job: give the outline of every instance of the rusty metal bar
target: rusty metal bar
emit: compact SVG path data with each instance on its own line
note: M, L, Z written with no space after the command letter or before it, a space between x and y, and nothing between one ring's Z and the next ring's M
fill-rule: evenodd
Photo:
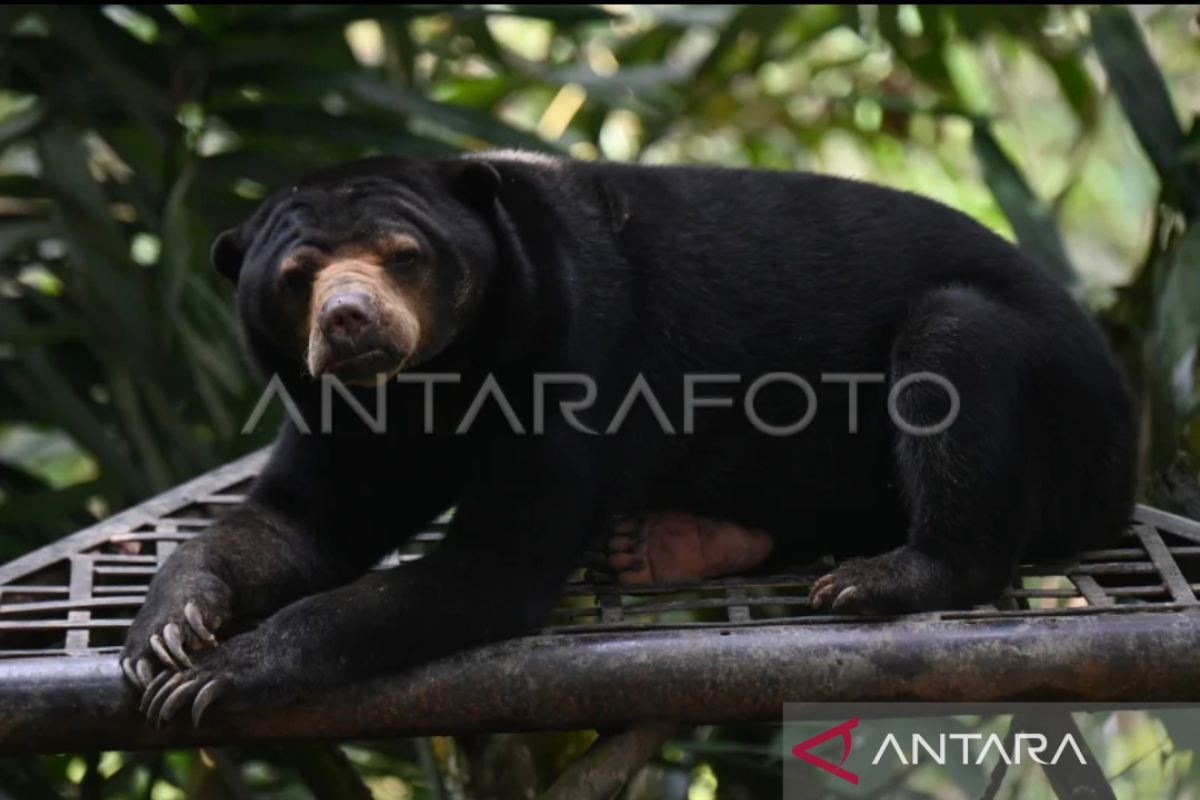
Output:
M161 541L185 541L194 537L199 534L195 532L182 532L174 530L174 525L164 524L163 528L148 532L117 533L110 537L109 542L118 543L148 541L156 542Z
M732 623L743 623L751 620L750 606L764 604L766 599L757 597L751 601L746 589L742 588L731 582L727 582L727 588L725 594L725 602L727 606L727 618ZM779 602L770 604L777 605L799 599L792 597L790 598L770 598Z
M674 720L686 724L749 720L777 720L784 702L1077 700L1103 702L1200 702L1200 607L1174 612L1047 619L981 619L968 625L908 618L883 626L866 623L801 627L792 625L730 626L724 629L623 631L619 634L541 635L498 644L295 707L224 715L215 710L199 731L181 721L159 731L146 726L136 712L115 657L0 659L0 752L76 751L300 739L357 739L455 732L611 728Z
M179 545L179 541L171 538L165 538L155 543L155 557L157 562L156 566L152 568L152 574L164 565L167 559L172 555ZM167 533L172 533L176 531L176 524L172 521L160 521L157 526L159 531Z
M603 623L610 624L617 624L624 621L622 602L619 592L613 589L604 588L597 591L596 601L600 611L600 617Z
M91 598L94 578L94 556L82 554L75 554L70 559L69 600L76 604L84 603ZM67 618L69 622L84 623L84 625L68 630L65 640L65 648L68 653L75 655L85 654L88 650L90 631L87 625L91 620L91 610L78 606L67 612Z
M1068 578L1075 584L1090 606L1105 606L1112 605L1115 601L1099 584L1092 576L1074 571L1068 572Z
M197 498L197 503L206 504L237 505L244 501L246 495L238 494L212 494Z
M0 621L0 631L16 631L20 630L37 631L60 630L70 631L103 628L125 628L132 624L132 619L99 619L83 619L22 620L12 620Z
M1134 528L1146 551L1174 600L1181 603L1196 603L1197 599L1192 591L1189 583L1175 562L1159 534L1154 528L1144 524L1136 524Z
M1135 510L1134 518L1151 526L1164 529L1175 535L1200 544L1200 521L1190 519L1148 506L1140 505Z
M101 575L151 576L156 573L159 565L131 566L122 566L101 565L94 567L94 574Z
M248 455L181 485L171 490L46 547L41 548L0 566L0 584L8 584L21 577L53 564L72 554L107 542L115 533L124 533L155 522L175 510L191 504L195 499L257 474L269 454L269 447Z
M31 585L12 585L8 586L0 586L0 600L6 595L12 596L15 595L67 595L69 590L67 586Z
M1154 564L1142 562L1122 563L1101 562L1097 563L1085 562L1069 567L1071 572L1090 575L1121 575L1144 574L1155 574L1157 571ZM1046 575L1047 571L1045 565L1022 567L1021 575L1028 577Z
M73 611L115 606L126 607L140 607L144 599L144 595L103 597L85 596L81 599L73 599L62 601L43 601L0 605L0 615L11 614L23 614L42 613L56 611Z

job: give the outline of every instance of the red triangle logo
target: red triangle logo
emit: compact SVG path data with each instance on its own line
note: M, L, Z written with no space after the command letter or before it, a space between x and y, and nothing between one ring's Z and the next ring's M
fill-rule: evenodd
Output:
M858 776L842 767L851 752L852 740L849 732L858 726L860 718L854 718L837 725L794 746L792 750L793 755L854 785L858 785ZM843 747L843 755L838 764L834 764L809 752L809 750L839 735L842 739Z

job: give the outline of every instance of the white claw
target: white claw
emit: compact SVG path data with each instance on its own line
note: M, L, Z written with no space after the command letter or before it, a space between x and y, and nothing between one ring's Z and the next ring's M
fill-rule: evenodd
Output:
M139 705L139 712L145 712L147 708L152 702L160 688L174 676L179 673L171 673L168 669L157 674L153 680L148 683L144 691L142 699Z
M146 713L147 718L156 725L162 724L158 717L159 712L165 702L170 696L175 687L184 682L185 678L183 673L175 673L159 689L150 703Z
M191 660L184 649L180 629L176 623L168 623L163 630L163 639L167 648L172 656L179 662L188 667L192 666Z
M851 586L842 590L835 599L832 606L835 610L840 609L847 602L855 598L858 594L858 586Z
M172 691L163 704L156 721L160 724L169 721L176 712L192 695L194 687L199 683L199 679L193 679L184 682Z
M205 711L213 702L217 700L224 689L223 685L215 679L208 682L197 694L193 702L192 717L194 727L199 727L202 716Z
M126 679L136 687L143 688L143 685L139 676L133 666L131 659L127 658L122 658L119 663Z
M170 654L165 646L161 637L159 634L153 634L150 639L151 648L166 667L177 672L180 668Z
M193 630L198 636L212 645L216 645L217 641L215 635L208 629L198 608L193 601L189 601L185 604L184 613L185 617Z

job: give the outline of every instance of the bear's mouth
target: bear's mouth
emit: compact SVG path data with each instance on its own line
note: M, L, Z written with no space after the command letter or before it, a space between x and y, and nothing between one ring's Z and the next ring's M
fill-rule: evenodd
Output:
M387 379L401 368L404 360L402 356L388 348L378 347L363 352L345 356L335 356L328 361L320 373L332 375L346 383L372 385Z

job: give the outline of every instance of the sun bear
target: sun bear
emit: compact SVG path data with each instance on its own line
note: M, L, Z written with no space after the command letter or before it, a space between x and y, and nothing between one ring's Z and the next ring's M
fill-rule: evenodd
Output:
M1027 556L1064 554L1113 541L1131 513L1136 442L1131 398L1098 330L1070 296L1018 249L962 214L921 196L820 175L698 167L650 167L493 152L436 160L374 158L315 173L281 189L212 246L214 268L233 284L245 351L260 373L284 386L295 408L245 503L176 551L157 575L129 634L121 663L149 718L160 722L189 707L196 722L210 705L270 704L404 668L540 627L594 537L608 530L607 564L624 582L688 581L820 553L850 556L812 587L812 606L844 613L890 614L965 607L995 599ZM389 569L370 569L388 552L453 506L446 540L420 560Z

